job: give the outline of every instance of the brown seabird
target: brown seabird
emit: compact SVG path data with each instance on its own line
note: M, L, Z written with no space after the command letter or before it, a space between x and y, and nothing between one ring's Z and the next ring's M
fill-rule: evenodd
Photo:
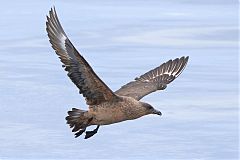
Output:
M73 45L62 28L55 10L51 8L47 17L46 28L50 43L63 64L63 66L68 73L67 74L75 85L79 88L80 92L85 98L86 102L89 107L89 111L73 108L68 112L68 116L66 118L67 122L75 133L76 138L86 132L85 139L92 137L98 130L100 125L107 125L124 121L136 119L149 114L154 114L161 115L162 113L147 103L139 101L140 99L149 94L158 90L164 90L168 84L178 77L182 72L186 66L188 61L189 56L174 59L164 63L158 67L142 75L131 82L123 86L118 91L114 92L99 78L88 63ZM97 124L97 128L92 131L86 131L86 127Z

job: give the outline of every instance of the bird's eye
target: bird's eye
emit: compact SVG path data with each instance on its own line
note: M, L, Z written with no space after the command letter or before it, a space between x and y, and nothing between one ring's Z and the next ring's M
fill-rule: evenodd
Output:
M153 109L153 107L149 105L147 108L149 109Z

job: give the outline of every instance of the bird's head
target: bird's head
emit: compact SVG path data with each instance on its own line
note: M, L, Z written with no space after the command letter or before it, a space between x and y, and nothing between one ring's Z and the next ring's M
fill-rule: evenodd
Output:
M149 104L147 103L142 102L142 106L144 107L146 113L149 114L156 114L160 116L163 114L161 112L157 110Z

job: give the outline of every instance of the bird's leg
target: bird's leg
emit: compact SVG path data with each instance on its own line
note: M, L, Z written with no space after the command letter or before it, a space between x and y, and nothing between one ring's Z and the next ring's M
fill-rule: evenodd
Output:
M91 137L96 134L100 126L99 124L97 127L97 128L92 131L86 131L85 139L87 139Z

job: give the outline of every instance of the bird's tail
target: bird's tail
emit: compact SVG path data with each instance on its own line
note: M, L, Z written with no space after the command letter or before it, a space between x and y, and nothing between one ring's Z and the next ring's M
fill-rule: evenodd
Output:
M91 122L93 118L89 115L88 111L80 110L81 109L72 108L72 111L68 111L68 116L66 117L67 123L68 124L70 125L70 128L74 128L72 130L72 132L78 132L76 133L75 134L76 138L82 134L84 131L85 133L86 127L88 127Z

